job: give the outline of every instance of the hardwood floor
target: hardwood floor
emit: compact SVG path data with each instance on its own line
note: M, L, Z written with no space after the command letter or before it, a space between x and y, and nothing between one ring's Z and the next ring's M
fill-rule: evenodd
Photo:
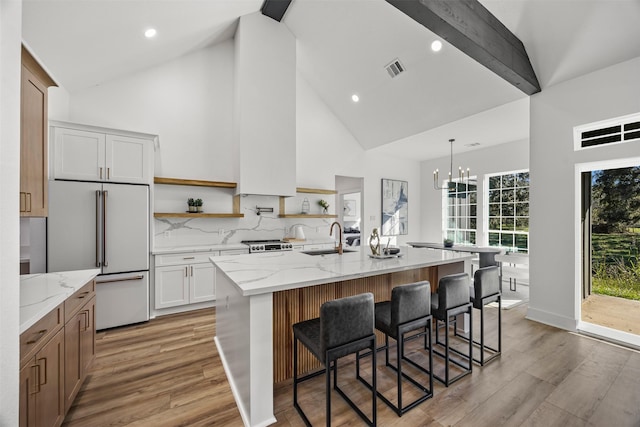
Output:
M640 426L640 353L524 319L526 305L503 311L503 355L483 368L474 364L473 373L447 388L436 382L434 397L401 417L397 417L382 401L378 400L378 426L494 426L498 425L551 426ZM148 323L98 333L96 364L65 420L64 426L241 426L242 422L234 401L212 338L215 333L215 311L211 309L153 319ZM314 425L324 425L324 380L321 376L300 385L300 403ZM275 406L276 426L304 426L293 407L291 381L275 386ZM351 360L340 363L340 383L347 393L368 413L370 395L353 377L354 367ZM332 397L334 425L362 425L361 421L334 391ZM379 389L395 402L394 376L384 365L381 351L377 366ZM370 362L363 363L363 377L369 375ZM413 394L409 385L402 389L407 399ZM440 369L441 360L434 357L435 369Z

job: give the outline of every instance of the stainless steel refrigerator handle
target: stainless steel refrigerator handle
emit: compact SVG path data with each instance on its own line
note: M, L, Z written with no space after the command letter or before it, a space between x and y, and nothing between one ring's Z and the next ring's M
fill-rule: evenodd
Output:
M107 253L107 201L108 191L103 191L103 203L102 207L103 211L103 222L102 220L103 226L103 266L108 268Z
M101 262L100 249L101 245L100 232L100 199L101 191L96 189L96 248L95 254L96 260L96 267L101 267Z
M144 279L144 275L135 275L137 276L133 276L125 278L110 279L106 280L96 281L96 284L100 284L116 282L131 281L141 280Z

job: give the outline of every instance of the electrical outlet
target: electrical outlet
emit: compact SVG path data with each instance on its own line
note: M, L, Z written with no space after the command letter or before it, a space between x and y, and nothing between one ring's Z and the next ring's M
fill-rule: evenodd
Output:
M166 232L165 230L163 234L164 238L170 238L171 234L171 231L167 230Z

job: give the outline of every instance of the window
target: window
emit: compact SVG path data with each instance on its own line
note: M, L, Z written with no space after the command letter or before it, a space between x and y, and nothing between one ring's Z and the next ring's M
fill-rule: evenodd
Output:
M489 246L498 246L503 247L510 251L528 253L529 227L529 171L489 176L488 189L488 230Z
M443 215L445 223L443 227L444 231L444 238L453 240L457 244L476 244L477 201L477 182L472 178L468 183L456 182L449 182L449 190L443 190L443 196L445 200L443 206L446 211Z

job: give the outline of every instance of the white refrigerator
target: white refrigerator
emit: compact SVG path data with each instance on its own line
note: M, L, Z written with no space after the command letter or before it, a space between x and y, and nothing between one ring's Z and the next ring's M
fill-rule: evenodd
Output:
M101 273L96 279L96 329L103 329L146 321L149 319L149 186L142 185L53 180L49 182L49 211L47 223L47 272L101 268Z

